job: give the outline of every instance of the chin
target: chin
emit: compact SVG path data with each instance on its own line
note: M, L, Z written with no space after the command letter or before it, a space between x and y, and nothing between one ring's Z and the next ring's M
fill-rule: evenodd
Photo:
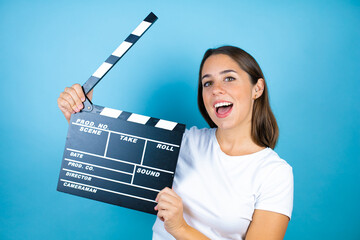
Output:
M227 130L232 129L236 127L236 124L233 123L229 121L213 121L217 126L218 129Z
M234 125L226 124L220 124L222 125L217 125L218 127L218 129L225 130L229 130L234 129L235 126Z

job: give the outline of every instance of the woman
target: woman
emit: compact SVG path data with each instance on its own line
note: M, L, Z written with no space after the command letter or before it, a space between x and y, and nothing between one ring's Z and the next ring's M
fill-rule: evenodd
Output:
M269 104L266 82L259 66L253 57L241 49L231 46L225 46L215 49L210 49L206 52L200 65L198 89L198 103L200 111L212 129L198 129L194 127L185 132L179 156L174 182L173 189L165 188L156 197L158 216L153 228L153 239L265 239L283 239L291 216L293 200L293 179L292 168L273 151L278 137L278 127ZM69 120L71 113L81 110L84 97L81 86L77 84L61 93L57 103L65 116Z

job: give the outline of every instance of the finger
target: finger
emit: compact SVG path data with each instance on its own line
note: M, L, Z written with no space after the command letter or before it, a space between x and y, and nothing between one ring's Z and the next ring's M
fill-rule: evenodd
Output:
M71 100L67 100L66 98L66 95L68 94L62 93L61 93L59 98L58 99L58 105L60 109L64 114L68 112L69 113L71 114L76 112L72 109L71 105L72 104L68 102L73 100L69 99Z
M164 215L164 212L160 211L159 211L157 215L158 218L162 221L166 220L165 219L163 215Z
M59 105L59 108L66 118L67 117L72 115L70 114L76 113L74 111L70 109L70 112L69 109Z
M175 207L171 202L167 202L163 201L164 202L159 202L157 206L158 211L172 211L176 208Z
M161 203L159 204L158 205L158 214L156 214L160 217L165 221L170 219L177 215L179 213L178 208L177 208L170 204L166 203Z
M168 188L167 191L167 193L179 199L180 199L179 195L172 189Z
M164 189L160 191L157 195L155 199L155 200L157 203L160 196L164 191Z
M160 191L157 195L155 201L158 202L160 197L160 196L164 194L164 189Z
M70 107L70 106L67 102L63 103L62 102L62 101L59 97L58 102L58 104L59 108L65 117L68 122L70 122L71 114L74 113L75 113ZM62 104L67 104L68 106L67 108L62 106Z
M62 106L59 106L59 108L65 116L65 117L70 115L74 113L75 113L70 107L69 105L67 108L66 108ZM69 107L70 109L71 110L68 109Z
M156 201L157 201L160 195L166 193L168 193L169 189L170 188L166 187L160 191L157 196L155 200Z
M161 191L168 193L172 195L177 195L173 189L168 187L166 187Z
M179 206L180 202L180 200L176 198L175 197L168 194L162 194L159 198L158 205L161 204L166 204L170 206L170 205L174 207L175 207Z
M70 93L64 91L60 94L60 98L59 98L61 106L63 106L65 108L69 109L69 112L73 112L71 111L77 112L79 111L73 98ZM65 90L68 91L70 90Z
M159 218L163 218L163 213L164 215L163 210L157 209L158 210L157 215ZM158 207L157 206L157 208L158 208Z
M170 194L166 193L163 193L159 195L158 202L163 201L171 202L176 201L178 201L178 199L174 196Z
M63 113L67 121L70 123L71 114L68 112L64 113Z
M159 193L164 194L168 194L178 199L181 199L176 193L175 191L167 187L165 188Z
M83 102L85 101L85 96L82 86L79 84L74 84L72 87L76 92L79 97L82 103Z
M74 108L79 110L75 112L77 112L80 111L83 107L82 101L80 97L77 92L77 90L74 89L76 88L71 87L70 88L66 88L65 91L69 94L70 94L72 98L75 103L75 106L71 106ZM79 88L79 86L77 85L74 86L77 88ZM78 91L81 91L81 90L78 89ZM80 87L81 89L81 86Z
M71 105L75 112L79 112L83 107L83 106L82 102L75 89L71 87L70 88L66 88L65 91L67 93L70 95L74 103L74 105Z

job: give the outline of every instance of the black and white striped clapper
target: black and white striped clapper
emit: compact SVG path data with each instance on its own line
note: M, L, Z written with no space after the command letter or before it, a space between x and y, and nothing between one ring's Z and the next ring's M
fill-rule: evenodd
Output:
M71 116L59 178L57 190L63 192L153 214L157 214L154 208L156 204L155 199L159 191L166 187L171 187L173 180L183 134L185 130L185 125L178 123L94 105L86 98L84 110ZM141 23L83 85L84 92L88 93L158 18L151 12Z

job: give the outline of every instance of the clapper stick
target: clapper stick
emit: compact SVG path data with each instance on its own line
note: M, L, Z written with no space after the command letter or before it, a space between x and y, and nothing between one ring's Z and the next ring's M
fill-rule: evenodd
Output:
M163 188L172 186L183 135L186 127L184 124L105 107L93 104L86 98L83 110L71 115L59 177L57 190L66 193L148 213L155 214L156 196ZM106 60L85 83L83 87L85 94L89 93L104 76L158 18L151 12L144 20Z
M141 37L152 25L158 18L155 14L151 12L123 42L119 46L103 63L88 80L84 83L83 88L85 95L89 93L100 81L110 70L122 57ZM87 111L88 112L92 111L93 106L90 100L86 98L83 111Z

